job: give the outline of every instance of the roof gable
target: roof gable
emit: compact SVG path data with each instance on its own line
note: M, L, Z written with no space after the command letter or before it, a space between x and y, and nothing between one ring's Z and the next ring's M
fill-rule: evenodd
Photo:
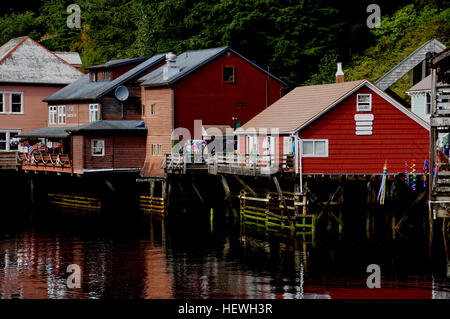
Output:
M184 52L176 57L176 63L179 67L179 72L175 74L167 80L164 80L163 75L164 66L162 66L139 79L139 80L143 86L151 86L170 85L182 79L191 73L228 51L230 51L278 81L283 84L285 83L264 69L233 50L229 47L218 47L220 48L215 48L193 51Z
M0 82L48 84L68 84L74 82L85 74L70 64L45 48L41 45L28 37L21 37L12 39L0 47Z
M426 91L431 91L432 82L431 75L431 74L429 75L417 83L408 90L407 93L413 92Z
M429 52L434 52L438 53L443 51L447 47L436 39L432 39L423 44L400 62L394 67L375 82L375 84L383 90L385 90L400 79L404 75L424 60L426 59L426 54Z
M134 78L143 72L147 70L164 59L163 53L150 58L111 81L90 82L89 75L87 75L75 82L65 87L46 98L43 100L48 102L57 101L91 100L96 100L102 97L124 83Z
M367 80L360 80L358 81L299 87L296 88L283 97L253 118L236 131L237 134L243 134L246 130L278 129L279 133L294 133L305 128L362 87L366 86L375 92L396 108L429 131L429 125L413 113L409 111L383 91Z

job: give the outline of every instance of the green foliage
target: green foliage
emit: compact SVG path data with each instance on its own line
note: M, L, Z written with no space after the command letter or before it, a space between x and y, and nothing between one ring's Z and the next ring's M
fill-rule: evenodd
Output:
M450 43L450 8L439 9L431 5L419 6L407 5L390 16L382 17L381 24L381 28L372 31L376 39L375 45L369 48L361 55L354 58L349 68L344 71L348 80L355 80L365 78L369 80L374 81L381 77L421 45L430 40L435 38L448 47ZM401 97L407 99L406 91L411 87L412 74L407 74L394 85L391 89Z
M0 20L0 31L1 29L0 38L0 43L2 44L8 41L12 38L28 35L33 38L39 37L39 31L35 29L35 25L36 19L34 13L29 11L21 13L14 13L6 15Z
M382 9L381 29L370 29L366 26L367 6L373 0L360 0L356 2L321 0L78 0L74 2L81 6L82 29L69 29L66 24L69 13L65 10L74 0L47 0L40 3L39 10L7 13L0 19L1 34L0 39L3 43L14 37L28 35L52 50L71 50L80 52L85 67L115 58L146 56L169 51L177 53L189 50L222 46L230 46L287 82L288 89L298 85L328 83L333 82L337 61L343 62L347 80L366 78L374 81L389 70L421 44L435 37L448 46L450 32L449 28L450 9L446 7L445 0L416 0L412 5L410 0L377 0ZM410 83L406 76L394 88L398 95L405 97L404 91Z

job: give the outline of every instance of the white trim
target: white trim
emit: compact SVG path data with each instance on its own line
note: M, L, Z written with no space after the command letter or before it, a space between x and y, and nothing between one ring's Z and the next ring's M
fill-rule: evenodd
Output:
M83 169L84 174L85 173L102 172L112 172L116 171L120 172L135 171L139 171L142 169L138 168L104 168L100 169Z
M15 133L20 134L22 130L18 129L0 129L0 133L5 133L5 139L4 141L6 145L6 149L0 149L0 152L6 152L15 151L19 151L20 144L19 146L18 144L18 149L16 150L11 150L10 148L11 146L10 141L11 143L11 138L10 133Z
M9 114L24 114L24 96L23 92L11 92L9 96L10 96L10 102L9 104L10 110ZM20 105L21 111L19 112L13 112L12 109L12 96L13 94L20 95L21 97L21 107Z
M370 88L376 92L378 94L384 98L399 110L406 115L416 122L424 128L428 130L430 130L430 125L421 119L420 117L413 113L409 111L402 105L393 99L383 91L375 85L368 81L364 83Z
M302 157L328 157L329 155L329 144L328 139L301 139L301 151ZM325 146L326 154L324 155L318 155L314 154L315 152L315 142L325 142ZM304 147L303 143L306 142L313 142L313 154L305 154L304 151Z
M48 121L48 125L57 125L58 118L57 113L57 106L55 105L49 105L48 108L49 111L48 112L49 116ZM55 115L53 116L55 117L51 117L51 114Z
M89 104L89 121L90 123L96 121L100 119L99 106L98 102L93 104ZM96 113L96 115L97 115L95 120L92 120L92 116L91 115L92 113Z
M368 81L369 80L364 80L363 82L355 87L346 94L337 100L335 102L319 113L317 114L305 123L296 129L295 132L300 131L309 125L324 114L326 113L359 89L364 86L366 86L374 91L396 108L416 122L424 128L430 130L429 124L424 121L419 117L415 114L409 111L402 105L390 97L383 91L375 85Z
M0 112L0 114L5 115L23 115L24 113L24 92L22 91L7 91L1 90L0 92L3 96L3 100L4 112ZM12 94L17 94L21 95L21 111L19 112L12 112ZM9 94L9 99L6 99L6 94ZM7 105L7 100L9 100L9 105ZM9 111L7 111L7 106L9 106Z
M60 124L66 124L66 120L67 116L66 107L65 105L58 105L57 108L57 123Z
M338 104L352 94L358 90L368 82L369 81L365 80L344 95L329 106L325 109L314 116L306 122L297 128L296 128L294 132L297 132L301 130L313 122Z
M374 119L374 115L372 114L355 114L354 116L354 120L357 121L373 121Z
M91 142L91 156L100 157L100 156L104 156L105 154L105 140L103 139L92 139ZM98 142L96 141L101 141L103 144L102 150L102 154L94 154L94 142Z

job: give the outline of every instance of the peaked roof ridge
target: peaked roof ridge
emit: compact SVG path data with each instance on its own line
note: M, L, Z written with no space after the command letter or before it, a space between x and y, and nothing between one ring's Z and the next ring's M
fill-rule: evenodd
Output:
M69 84L79 79L84 73L71 64L28 36L19 37L11 39L0 47L0 82L19 83L52 84Z
M13 38L3 44L0 48L0 64L9 56L10 56L12 52L13 52L21 45L22 45L25 40L30 39L28 36L23 36L21 37ZM5 52L3 56L1 56L1 52L2 48L7 47L8 44L12 44L12 48L11 48Z
M420 125L429 131L429 125L419 117L411 112L381 89L367 79L338 83L314 85L297 87L251 119L236 131L237 134L244 134L246 130L273 129L278 129L279 133L294 133L305 128L337 105L346 98L364 86L368 86L367 87L381 96L393 106Z
M435 38L434 38L427 41L421 45L412 52L406 57L403 59L386 73L378 79L375 82L376 85L380 85L382 81L389 77L389 76L405 63L410 59L414 57L417 54L424 48L430 44L433 43L436 48L437 46L440 50L438 53L446 49L446 46Z
M86 75L80 79L66 86L60 90L42 100L48 102L55 101L78 100L95 100L105 95L123 83L137 76L148 68L161 61L165 58L163 54L159 54L149 58L121 75L113 80L108 81L94 82L89 82L89 75Z
M183 52L177 56L177 60L180 64L180 72L174 74L171 78L164 80L162 66L159 68L144 76L137 81L141 82L143 86L155 86L172 84L180 80L186 76L192 73L216 58L228 50L235 54L261 71L285 85L286 83L263 68L234 50L229 46L218 47L187 51ZM190 59L189 54L192 54L196 59L188 61ZM200 55L205 52L205 57Z
M78 69L74 66L59 56L54 52L51 51L42 45L38 42L28 36L26 36L27 38L45 50L50 53L54 56L58 58L60 60L68 65L82 74L85 75L85 73ZM26 38L25 40L21 43L25 42Z

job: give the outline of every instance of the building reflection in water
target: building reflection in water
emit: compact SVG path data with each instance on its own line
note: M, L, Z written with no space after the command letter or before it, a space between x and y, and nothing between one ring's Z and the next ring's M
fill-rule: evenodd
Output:
M310 242L302 242L293 238L249 232L244 227L237 230L216 229L212 233L209 227L199 227L189 231L167 230L162 220L147 220L138 227L122 225L117 228L102 227L102 222L90 225L84 222L74 227L64 228L65 223L43 227L35 226L18 230L0 231L0 298L55 298L209 298L295 299L314 298L449 298L449 281L439 277L387 275L383 277L383 289L369 291L361 278L344 274L335 275L337 270L349 268L348 273L354 271L352 264L358 259L360 264L365 262L364 256L349 257L338 250L327 247L312 249ZM68 264L80 265L82 273L81 289L70 289L66 287L67 269Z

